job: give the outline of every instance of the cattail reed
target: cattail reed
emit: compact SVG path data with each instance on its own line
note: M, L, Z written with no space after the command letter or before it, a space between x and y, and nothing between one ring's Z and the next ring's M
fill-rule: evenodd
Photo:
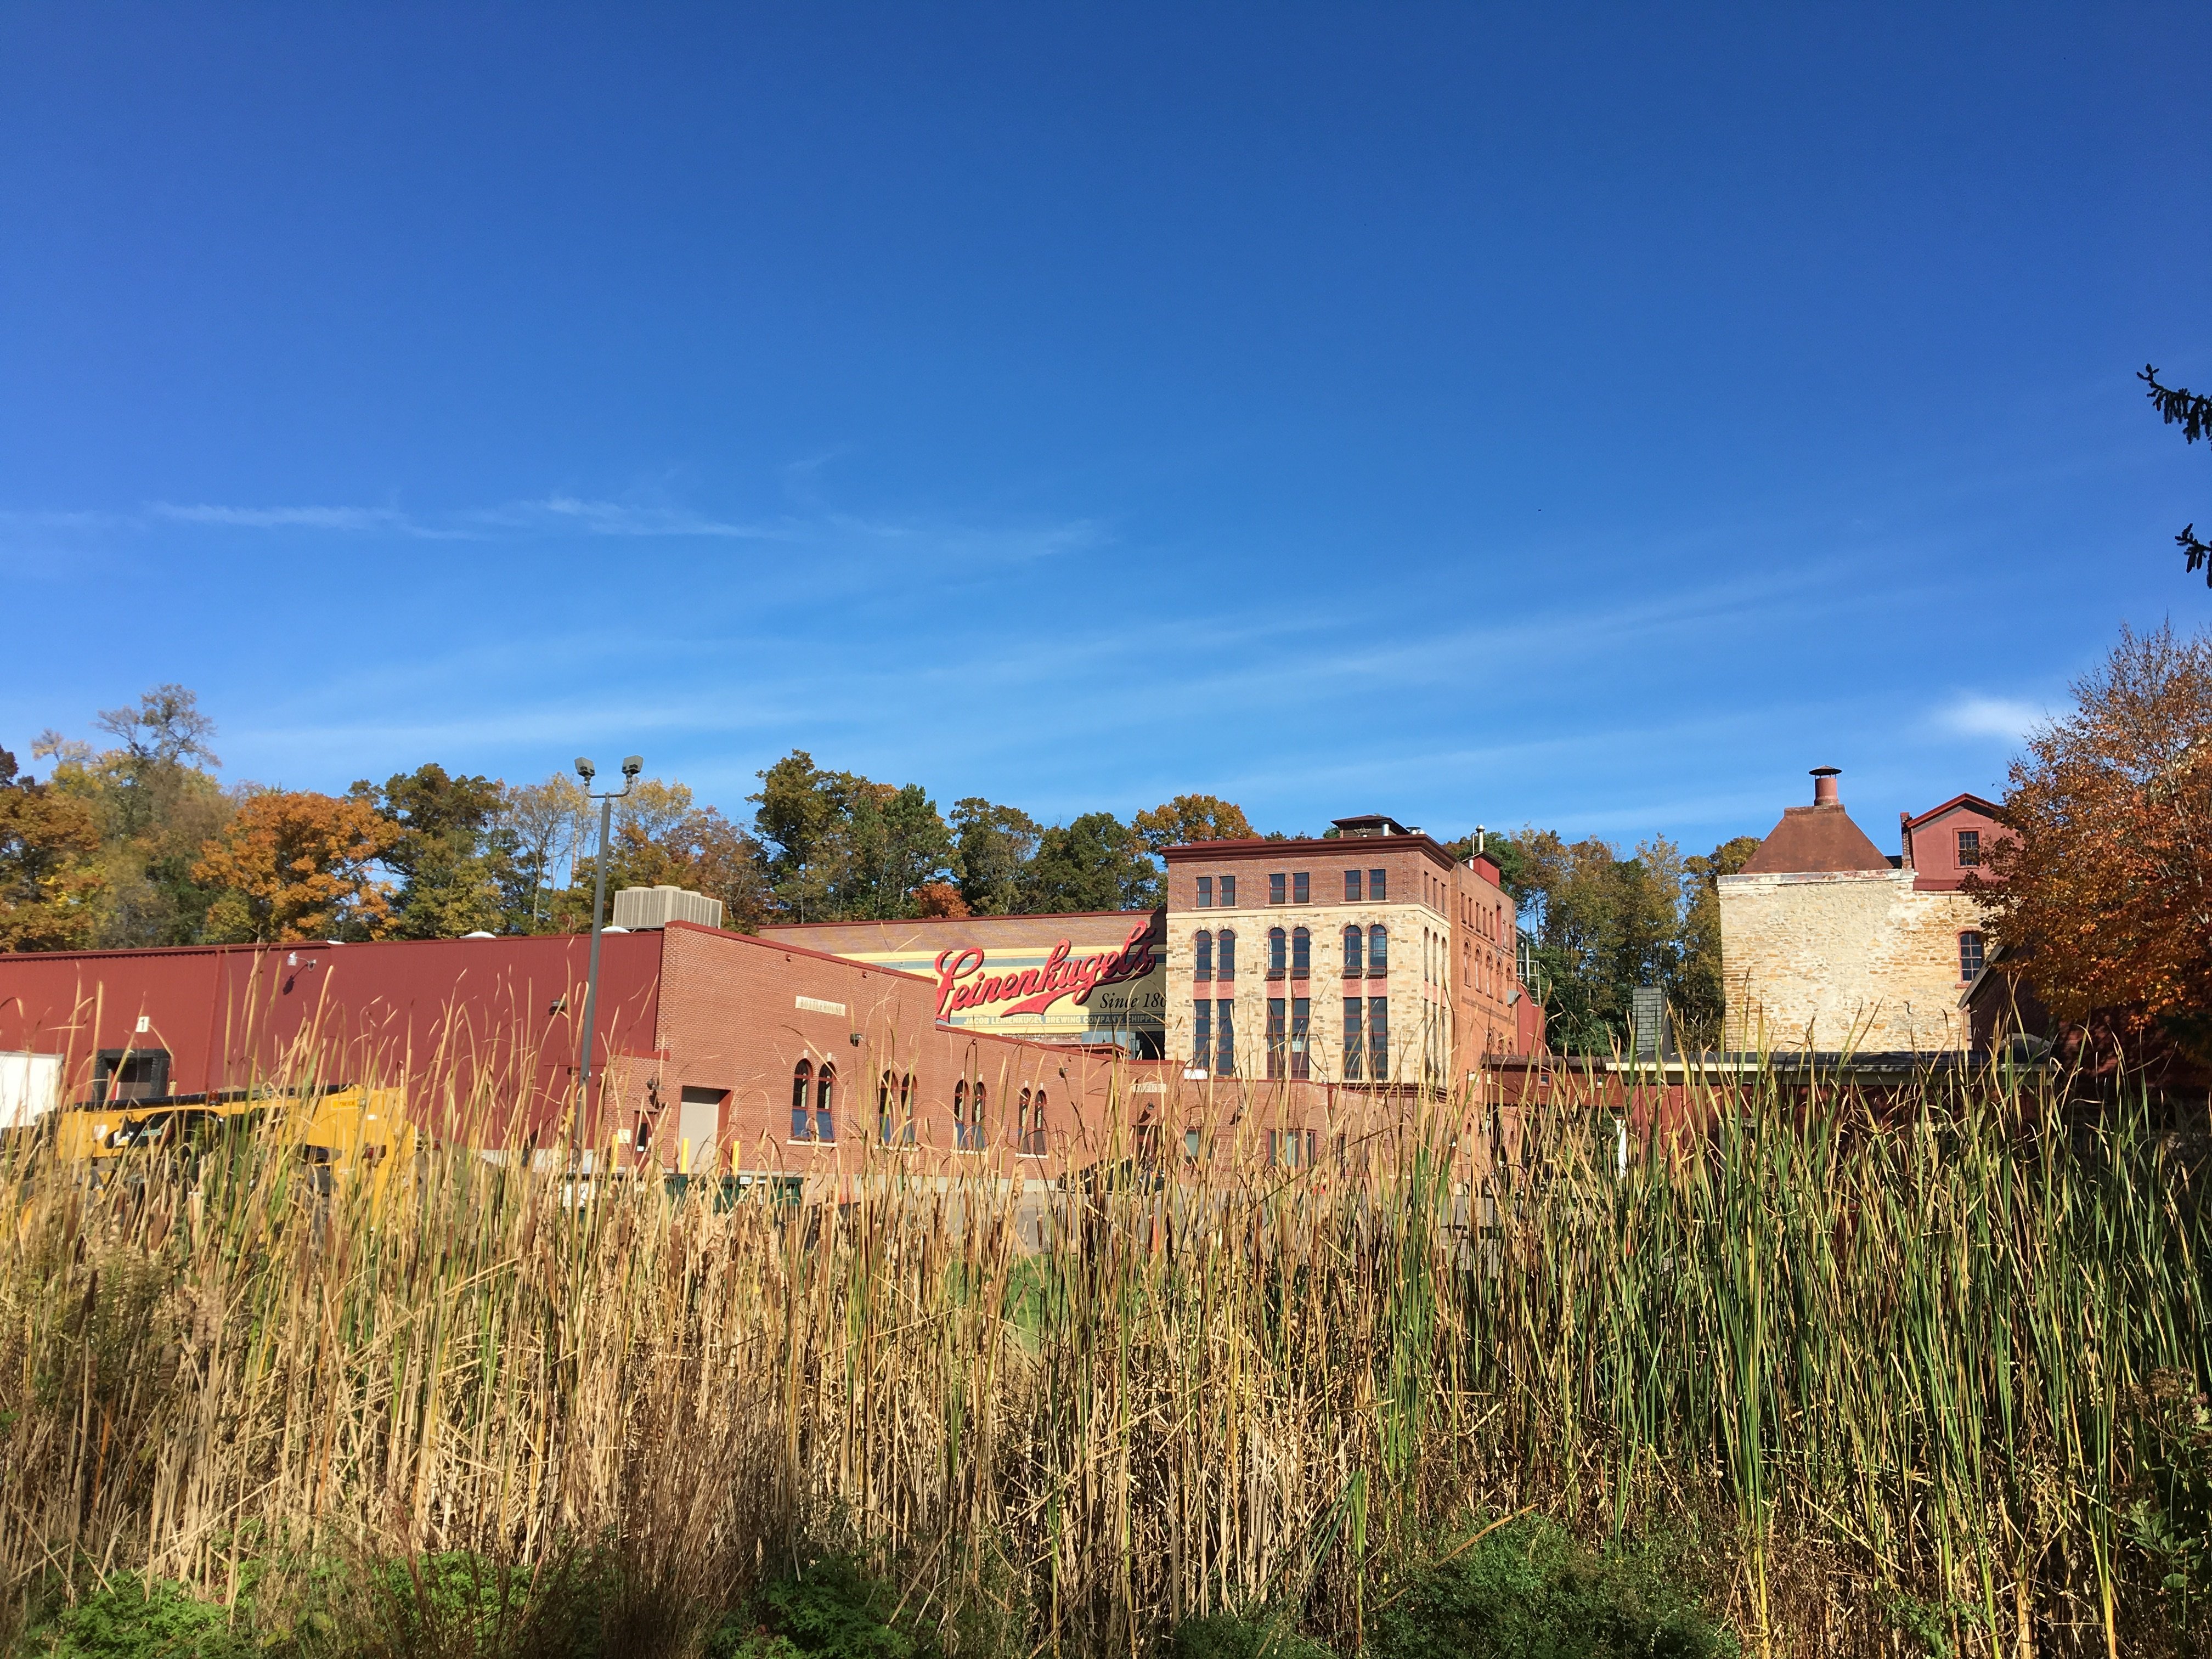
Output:
M271 1598L301 1563L465 1549L522 1570L611 1547L683 1621L828 1542L861 1547L959 1642L1019 1652L1143 1652L1182 1616L1267 1602L1348 1650L1401 1576L1489 1516L1534 1510L1586 1535L1686 1538L1750 1652L1899 1652L1880 1608L1909 1597L1959 1653L2181 1651L2188 1619L2140 1522L2160 1469L2206 1452L2192 1424L2212 1381L2203 1126L2178 1137L2136 1099L2085 1113L1997 1072L1870 1102L1773 1069L1711 1081L1675 1124L1628 1127L1568 1101L1504 1115L1480 1093L1322 1131L1314 1163L1272 1166L1264 1085L1168 1105L1165 1144L1140 1140L1123 1112L1086 1128L1097 1166L1047 1188L952 1173L953 1160L877 1152L838 1204L793 1205L711 1182L604 1183L586 1194L529 1149L428 1143L377 1193L358 1181L321 1192L277 1128L209 1156L188 1181L153 1157L102 1182L30 1145L8 1152L0 1249L0 1564L11 1586L138 1569L226 1595L255 1569Z

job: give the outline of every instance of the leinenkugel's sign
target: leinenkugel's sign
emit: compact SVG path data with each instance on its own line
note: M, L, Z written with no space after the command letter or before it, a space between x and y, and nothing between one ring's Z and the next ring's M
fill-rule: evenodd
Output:
M935 984L935 1018L962 1029L1051 1041L1120 1043L1147 1057L1159 1054L1164 1037L1166 973L1158 914L1120 913L892 919L763 929L763 935L921 976Z
M1098 988L1145 977L1157 964L1152 947L1152 925L1149 917L1135 925L1117 949L1076 957L1069 939L1063 938L1052 946L1042 966L1010 967L1002 973L989 972L989 952L974 944L951 947L939 953L933 963L938 980L937 1011L940 1020L969 1009L988 1009L1006 1015L1043 1014L1054 1003L1066 997L1078 1008L1086 1005Z

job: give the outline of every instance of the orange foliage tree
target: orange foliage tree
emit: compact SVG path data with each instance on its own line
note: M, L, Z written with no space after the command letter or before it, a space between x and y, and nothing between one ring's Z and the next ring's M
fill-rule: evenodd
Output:
M1256 835L1241 806L1210 794L1182 794L1149 811L1138 812L1132 824L1147 848L1156 854L1169 846L1201 841L1254 838Z
M222 890L210 910L207 933L212 938L281 942L310 938L382 935L390 924L392 885L374 875L376 862L404 831L363 799L270 790L251 794L241 805L225 833L208 848L191 872L195 879Z
M915 915L923 918L959 919L971 916L972 910L957 885L948 881L934 881L921 884L913 892Z
M100 829L86 804L27 777L19 778L15 756L0 748L0 951L65 950L89 945L97 919L94 901L102 884L96 857L101 848Z
M2012 970L2028 983L2057 1018L2070 1024L2118 1014L2130 1025L2191 1024L2212 1006L2212 632L2178 641L2169 625L2140 636L2125 629L2105 665L2074 686L2077 713L2037 732L2012 769L2005 807L2015 836L1997 842L1989 855L1988 875L1966 884L1990 911L1989 933L2013 952Z

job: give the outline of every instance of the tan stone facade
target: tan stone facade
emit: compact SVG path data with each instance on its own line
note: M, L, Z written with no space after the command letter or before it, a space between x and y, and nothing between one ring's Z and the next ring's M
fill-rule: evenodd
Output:
M1718 880L1724 968L1729 999L1726 1044L1731 1049L1805 1049L1869 1054L1956 1051L1966 1042L1960 934L1981 929L1979 908L1963 892L1921 889L1911 869L1736 875Z
M1518 1045L1515 908L1488 860L1455 861L1426 835L1401 831L1300 841L1195 843L1168 851L1166 1053L1192 1073L1328 1085L1451 1087L1474 1073L1486 1054L1511 1051ZM1219 975L1219 938L1224 931L1236 936L1236 974ZM1358 1001L1359 1064L1348 1065L1349 1005ZM1226 1003L1234 1035L1231 1066L1221 1066L1221 1013ZM1286 966L1271 972L1271 931L1285 932ZM1384 1018L1384 1076L1377 1077L1373 1030L1377 1012ZM1375 969L1370 940L1378 927L1387 938L1386 969ZM1345 929L1359 927L1363 944L1357 964L1347 961ZM1200 1005L1205 1004L1210 1063L1198 1061ZM1308 933L1307 971L1297 971L1294 933ZM1348 898L1346 871L1358 872L1359 900ZM1210 959L1201 978L1200 933L1207 935ZM1222 902L1224 878L1235 881L1235 902ZM1372 897L1378 871L1386 896Z

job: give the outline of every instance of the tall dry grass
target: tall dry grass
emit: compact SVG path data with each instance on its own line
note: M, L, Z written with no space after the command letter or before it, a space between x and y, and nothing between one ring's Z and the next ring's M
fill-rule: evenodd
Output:
M2138 1102L2079 1121L2000 1074L1869 1111L1846 1094L1808 1105L1770 1072L1707 1102L1711 1133L1634 1146L1622 1171L1613 1121L1559 1108L1522 1123L1503 1164L1456 1139L1469 1103L1412 1109L1402 1132L1359 1144L1364 1171L1266 1169L1264 1090L1218 1113L1212 1163L1043 1194L877 1154L842 1210L720 1201L712 1185L611 1187L579 1206L558 1173L453 1146L422 1153L375 1206L358 1187L319 1200L285 1146L248 1145L179 1183L155 1166L101 1186L20 1147L0 1188L0 1568L18 1591L42 1574L144 1569L223 1594L252 1563L463 1548L525 1565L612 1539L659 1620L636 1650L681 1649L686 1607L717 1601L823 1538L856 1538L892 1565L914 1606L1006 1652L1140 1652L1184 1614L1266 1601L1346 1645L1444 1528L1480 1513L1539 1510L1595 1537L1619 1531L1682 1540L1753 1652L1900 1652L1882 1608L1908 1598L1960 1653L2183 1651L2167 1561L2144 1544L2160 1471L2211 1456L2191 1414L2212 1382L2203 1144L2157 1129ZM1105 1125L1109 1164L1130 1143Z

